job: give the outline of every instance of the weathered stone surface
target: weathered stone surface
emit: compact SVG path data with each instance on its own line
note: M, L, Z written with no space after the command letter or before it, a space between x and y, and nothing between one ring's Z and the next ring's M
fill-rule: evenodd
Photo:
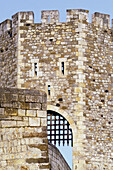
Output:
M36 115L37 111L35 110L27 110L27 112L26 116L35 117L36 117Z
M106 14L96 13L92 15L92 22L89 24L89 11L81 9L71 9L67 11L67 21L62 23L59 22L59 12L55 10L51 11L42 11L41 23L37 24L33 22L34 16L32 12L19 12L12 17L12 27L11 24L11 20L7 20L0 24L0 87L12 87L12 89L0 89L0 119L1 117L0 127L3 129L1 139L7 141L7 136L11 133L13 137L17 135L10 132L5 135L4 128L12 130L15 126L17 132L20 127L22 132L19 136L28 133L27 128L29 129L29 135L21 143L27 142L27 144L33 143L33 138L38 138L40 142L44 141L47 144L47 139L40 129L41 126L47 132L46 119L46 111L48 105L48 110L52 110L57 112L64 116L69 122L72 128L73 134L73 169L98 169L113 169L112 144L113 146L112 130L113 118L112 120L113 104L113 60L113 23L110 29L110 16ZM35 129L37 125L40 135L32 132L29 128L31 125ZM20 157L19 155L15 155L16 148L14 147L11 152L10 158ZM2 155L3 161L4 161L9 159L8 154ZM25 146L18 146L17 151L25 150ZM4 149L4 152L8 152L7 151L2 140L0 144ZM37 165L32 164L31 166L35 169ZM11 164L8 168L12 170L13 168ZM35 71L35 64L37 65L37 72ZM21 117L21 119L17 121L17 116ZM64 70L62 70L62 64L64 64ZM25 155L21 153L21 157L24 157ZM13 88L15 87L20 88L20 90ZM5 166L6 162L2 162L4 166ZM11 135L9 135L9 139L11 140ZM25 128L27 132L23 132ZM43 92L46 91L47 95ZM4 114L6 114L7 118L5 117ZM28 89L34 89L31 91Z
M18 116L25 116L25 110L19 109L18 110Z
M67 170L71 170L71 169L65 160L63 156L60 152L57 147L49 143L48 144L48 148L49 160L51 169L58 170L58 169Z
M49 159L50 158L40 158L36 159L30 158L31 159L26 159L26 162L30 164L31 163L48 163Z
M47 121L45 121L44 125L40 124L41 120L48 118L45 116L46 110L42 111L41 109L37 110L32 110L27 107L27 110L23 108L23 104L25 101L26 96L30 96L27 99L27 105L31 105L31 99L33 99L35 95L36 96L35 101L36 105L39 101L38 98L42 97L44 94L44 92L35 91L35 94L32 90L10 89L6 89L0 88L0 98L3 105L5 102L5 105L0 106L0 166L1 170L6 170L4 169L13 170L17 169L20 170L27 170L31 169L36 170L38 169L36 168L41 166L41 170L45 168L49 170L48 148L47 139ZM12 108L7 108L8 104L13 102L14 100L16 105L12 105ZM45 102L41 100L40 105L44 103L45 105ZM15 107L19 104L19 108ZM37 116L37 112L38 112L39 119ZM44 156L43 153L47 153ZM22 98L19 96L22 95ZM39 114L40 112L41 114L40 116Z
M43 144L34 144L30 145L27 145L31 148L34 147L32 148L37 148L41 150L42 151L47 151L48 147L47 145Z
M40 126L40 118L29 118L29 125L32 126Z

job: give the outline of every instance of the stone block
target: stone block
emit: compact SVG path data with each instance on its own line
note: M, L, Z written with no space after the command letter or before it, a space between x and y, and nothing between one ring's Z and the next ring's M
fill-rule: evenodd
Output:
M4 115L4 108L0 108L0 115Z
M16 125L16 121L0 121L0 126L3 127L15 127Z
M47 111L38 111L37 109L37 117L47 117Z
M18 109L18 116L25 116L25 110L21 109Z
M47 104L42 104L42 106L41 110L44 110L44 112L47 108Z
M41 126L47 126L47 118L41 118Z
M5 110L5 115L17 115L18 113L18 109L9 108L5 108L4 112Z
M31 103L35 102L38 103L42 103L42 96L33 96L27 95L26 98L26 102L33 102Z
M30 109L36 110L40 110L41 108L41 104L39 103L30 103Z
M27 112L26 116L32 117L36 117L37 111L35 110L27 110Z
M29 125L28 121L17 121L17 126L22 127L28 126Z
M30 109L30 103L22 102L21 103L21 107L20 105L21 109Z
M29 118L29 126L40 126L40 118Z

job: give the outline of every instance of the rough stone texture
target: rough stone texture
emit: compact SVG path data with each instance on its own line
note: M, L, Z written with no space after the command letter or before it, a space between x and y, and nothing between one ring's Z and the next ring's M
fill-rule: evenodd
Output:
M113 121L112 117L113 113L113 91L112 93L113 85L113 31L110 27L110 16L105 14L96 13L92 15L92 22L89 24L89 11L81 9L67 10L67 22L63 23L59 23L58 15L59 16L58 11L42 11L42 23L38 24L33 23L33 12L21 12L14 15L12 19L12 25L10 29L10 21L6 22L6 27L3 22L1 25L0 32L2 32L0 39L1 56L0 75L1 78L0 83L2 87L16 87L24 89L42 89L46 91L47 95L47 109L56 111L65 117L69 122L71 126L73 134L73 169L81 170L82 169L109 169L113 169ZM22 102L21 107L22 111L15 108L14 110L11 103L3 104L3 107L8 107L5 111L6 116L10 113L16 116L18 110L18 114L22 116L26 114L30 116L32 115L32 119L30 119L30 124L35 126L37 124L39 125L47 122L44 120L39 123L39 119L34 119L37 114L35 111L25 113L25 109L33 110L33 108L40 111L40 106L43 112L46 110L46 104L39 105L46 99L38 98L39 102L38 105L33 97L25 100L34 100L34 102L30 104ZM6 41L9 49L8 52L2 50ZM35 75L34 64L37 63L37 75ZM61 65L64 61L64 74L62 74ZM12 37L8 37L8 31L12 29ZM51 88L51 95L48 94L48 84ZM14 53L15 48L15 55L13 55L13 63L10 53ZM31 159L27 162L36 162L36 159ZM10 123L15 127L15 120ZM22 126L22 122L20 120L17 124ZM20 101L24 101L24 97L20 97ZM0 113L4 113L3 108ZM6 126L5 121L2 126ZM58 100L62 97L62 101ZM27 123L27 119L26 121L23 123Z
M43 103L46 104L45 102L40 102L40 108L37 110L35 107L31 109L30 106L33 102L34 103L38 104L38 100L35 100L41 97L44 99L46 98L46 94L44 92L40 91L12 89L6 89L0 88L0 169L3 170L10 170L8 169L15 170L17 169L20 170L24 169L29 170L39 170L44 169L49 170L48 146L47 139L47 123L43 124L40 122L48 116L45 114L46 110L42 110L41 106ZM43 115L40 115L40 111L41 113ZM37 114L32 114L32 113L36 113Z
M71 169L60 152L57 147L50 143L48 143L48 151L50 166L51 170L71 170Z
M0 86L5 87L10 87L17 86L17 31L16 33L12 35L13 28L11 28L11 20L7 20L0 24Z

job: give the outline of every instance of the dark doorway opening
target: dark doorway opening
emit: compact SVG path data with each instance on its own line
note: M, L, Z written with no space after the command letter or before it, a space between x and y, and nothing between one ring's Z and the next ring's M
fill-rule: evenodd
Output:
M47 126L48 140L49 142L55 145L59 145L59 147L62 143L63 146L73 146L73 143L72 130L68 122L64 117L59 114L59 113L48 110L47 113Z
M49 143L51 143L57 147L71 168L72 170L72 162L73 156L71 155L73 155L72 151L73 145L73 139L72 130L69 123L63 116L58 113L54 111L48 110L47 113L47 131L48 139Z

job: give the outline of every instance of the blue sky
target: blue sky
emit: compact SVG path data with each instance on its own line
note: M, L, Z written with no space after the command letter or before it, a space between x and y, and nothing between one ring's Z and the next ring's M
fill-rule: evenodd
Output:
M55 9L59 10L60 14L60 21L66 21L66 9L86 9L90 11L90 19L92 14L95 12L99 12L103 13L110 14L112 20L113 16L113 0L76 0L40 0L8 0L0 0L0 22L4 21L6 19L11 19L11 16L17 12L22 11L33 11L35 15L35 22L38 23L40 22L41 14L41 10L48 10Z

